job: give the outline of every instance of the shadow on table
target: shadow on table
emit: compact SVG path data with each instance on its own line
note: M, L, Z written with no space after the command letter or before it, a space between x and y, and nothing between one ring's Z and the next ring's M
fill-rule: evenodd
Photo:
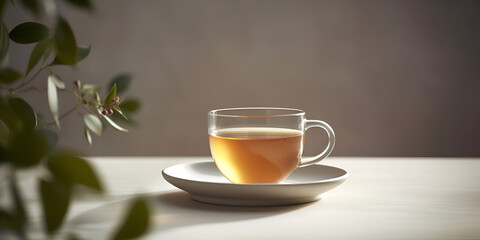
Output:
M180 227L202 224L231 222L262 218L283 214L292 211L311 205L311 203L296 205L269 207L246 207L226 206L216 205L198 202L190 199L189 194L182 191L170 191L145 196L151 203L150 207L151 221L150 232L159 232ZM120 221L129 201L125 200L100 206L82 213L73 218L69 223L68 228L78 233L85 232L84 237L96 237L107 236Z
M203 203L192 200L187 193L178 191L174 192L168 192L154 197L155 210L152 221L156 230L167 229L184 226L210 223L223 222L240 221L244 220L262 218L281 214L305 207L312 203L296 205L269 207L248 207L226 206Z

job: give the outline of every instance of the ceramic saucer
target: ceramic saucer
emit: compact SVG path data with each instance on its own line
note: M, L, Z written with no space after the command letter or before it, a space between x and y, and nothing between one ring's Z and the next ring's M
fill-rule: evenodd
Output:
M233 184L228 181L217 168L213 161L204 161L200 162L190 163L176 165L166 168L162 172L163 177L171 184L189 193L191 198L197 201L222 205L245 206L270 206L289 205L305 203L315 201L319 199L321 194L334 188L344 182L348 176L348 172L342 169L335 167L317 164L297 169L283 182L278 184Z

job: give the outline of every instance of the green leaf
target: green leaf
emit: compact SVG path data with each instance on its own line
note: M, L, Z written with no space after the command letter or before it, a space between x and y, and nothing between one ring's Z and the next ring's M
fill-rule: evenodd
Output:
M125 74L120 74L116 76L110 81L109 85L109 89L111 89L112 88L115 83L116 85L116 94L118 95L127 90L129 86L132 79L132 77L130 74L124 73Z
M0 70L0 83L5 84L10 84L16 81L22 77L22 75L18 72L10 68L8 68Z
M59 115L58 104L57 88L56 85L60 80L55 75L51 74L48 77L47 92L48 101L51 113L58 128L60 129Z
M53 44L49 45L49 46L45 52L44 56L42 60L42 64L43 63L49 58L52 53L54 49L54 44Z
M65 217L67 212L70 200L70 189L58 182L51 181L41 180L40 185L40 189L41 193L44 219L48 233L52 233L59 228Z
M117 124L112 120L109 117L105 116L102 118L106 119L109 124L116 129L120 131L127 132L128 132L128 130L122 127Z
M53 81L53 82L57 88L61 89L65 89L65 84L61 78L59 76L52 74L48 77L50 77L51 81Z
M113 101L112 100L116 95L116 84L114 83L109 92L107 96L104 101L105 104L109 104Z
M88 129L86 127L85 130L85 136L89 144L90 149L92 146L92 138L90 133Z
M8 130L4 124L3 125L1 121L0 123L0 147L5 146L7 146L7 141L9 134ZM5 160L0 157L0 158L0 161ZM2 156L1 153L0 156Z
M84 46L77 46L77 58L75 62L73 63L67 63L61 60L58 55L55 58L52 63L49 64L49 66L58 65L70 65L75 64L86 58L89 54L91 50L91 45L90 45L86 47Z
M0 114L0 120L1 120L9 127L11 127L12 126L14 121L11 116L11 111L9 108L9 103L10 97L6 98L8 97L3 96L3 94L0 94L0 112L3 114Z
M134 99L130 99L123 102L119 105L120 109L125 112L134 112L138 110L140 108L141 104L139 100Z
M65 0L69 3L75 6L82 8L86 10L92 10L93 8L92 4L91 4L90 0Z
M27 220L24 205L23 207L23 202L18 191L18 188L16 184L16 180L13 178L11 182L10 187L12 193L15 210L13 216L13 225L15 229L18 233L23 234L25 230L27 222Z
M0 210L0 232L7 230L15 229L14 222L14 217L9 213L1 209Z
M100 96L98 92L99 88L96 92L95 90L95 99L99 105L100 103L101 105L101 100ZM97 111L100 113L99 109L97 107Z
M148 227L149 223L149 214L147 205L144 200L140 199L133 203L125 220L113 238L115 240L133 239L138 237L145 233Z
M40 12L39 9L39 5L37 1L38 0L21 0L21 1L25 7L29 10L36 16L38 16Z
M8 50L4 57L0 59L0 69L7 68L10 60L10 49L8 49Z
M6 0L0 0L0 19L4 20L3 19L3 11L7 2Z
M0 149L0 154L1 162L8 161L14 165L20 167L28 167L37 164L46 153L46 145L42 136L35 132L34 128L36 125L36 116L31 107L23 100L19 98L8 97L8 98L0 96L0 119L4 124L0 129L5 130L4 126L8 127L9 131L2 131L3 133Z
M4 145L0 145L0 164L2 164L3 162L7 162L11 159L9 159L9 155L7 147Z
M31 106L21 98L11 97L7 99L7 105L0 107L1 112L6 114L0 114L0 118L4 121L11 131L17 131L19 132L32 130L36 125L37 123L35 114Z
M41 161L44 156L51 150L48 142L45 138L43 134L40 130L34 129L36 130L25 132L15 132L10 134L9 141L9 152L8 152L10 161L17 167L28 167L36 165Z
M101 136L102 132L102 124L100 119L96 116L92 114L85 114L84 116L84 120L85 124L87 127L89 129L96 134L96 135Z
M78 184L83 185L90 188L102 191L102 188L97 176L88 162L81 158L73 156L67 155L54 155L49 157L47 161L47 165L50 170L55 177L66 183L70 185Z
M58 141L58 135L53 131L46 129L42 128L38 128L37 130L43 137L44 138L48 148L48 152L51 152L55 147Z
M82 84L82 86L81 87L83 91L89 94L93 94L92 95L98 92L101 88L100 86L92 84Z
M77 63L77 46L75 38L72 30L67 22L60 16L57 21L57 25L55 31L55 46L57 53L56 57L63 63L68 65Z
M4 68L8 65L10 49L9 44L10 42L8 30L4 23L1 24L0 35L0 68Z
M115 107L113 109L126 120L128 120L128 119L119 108Z
M122 116L118 111L114 111L113 115L109 116L109 118L113 121L117 123L120 122L130 125L134 125L136 123L131 119L127 119L125 114ZM107 122L108 121L104 120L104 124L107 124Z
M28 66L26 71L26 75L33 69L42 57L47 51L51 45L52 44L52 40L50 39L44 39L36 45L32 51L29 61Z
M51 31L49 28L42 24L34 22L26 22L18 25L10 31L9 37L14 41L21 44L28 44L38 42L42 40L51 36Z

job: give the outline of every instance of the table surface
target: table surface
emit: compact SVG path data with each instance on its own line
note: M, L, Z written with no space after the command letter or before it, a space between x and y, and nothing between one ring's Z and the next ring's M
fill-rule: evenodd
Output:
M480 239L480 158L380 158L334 157L324 160L322 164L343 168L349 172L349 177L343 184L332 190L323 194L322 199L316 202L292 206L274 207L242 207L220 206L197 202L190 199L188 194L170 185L161 176L162 169L176 164L212 159L207 157L94 157L89 160L100 175L107 190L106 197L85 197L76 201L70 210L67 223L65 227L88 239L100 239L106 237L119 221L129 199L141 194L150 200L151 218L151 227L144 239L327 239Z

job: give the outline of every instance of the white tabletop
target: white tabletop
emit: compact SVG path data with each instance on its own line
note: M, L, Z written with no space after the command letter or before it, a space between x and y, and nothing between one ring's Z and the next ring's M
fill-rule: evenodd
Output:
M342 185L324 194L320 201L299 205L280 207L240 207L220 206L196 202L190 199L188 194L172 186L162 178L161 171L166 167L180 163L211 159L206 157L95 157L90 160L102 177L108 194L106 198L88 197L76 201L69 214L67 228L72 229L83 237L97 239L107 236L108 232L119 219L126 201L136 194L142 194L151 200L151 225L149 233L143 239L282 239L480 239L480 158L377 158L331 157L321 163L342 168L348 171L350 176Z

